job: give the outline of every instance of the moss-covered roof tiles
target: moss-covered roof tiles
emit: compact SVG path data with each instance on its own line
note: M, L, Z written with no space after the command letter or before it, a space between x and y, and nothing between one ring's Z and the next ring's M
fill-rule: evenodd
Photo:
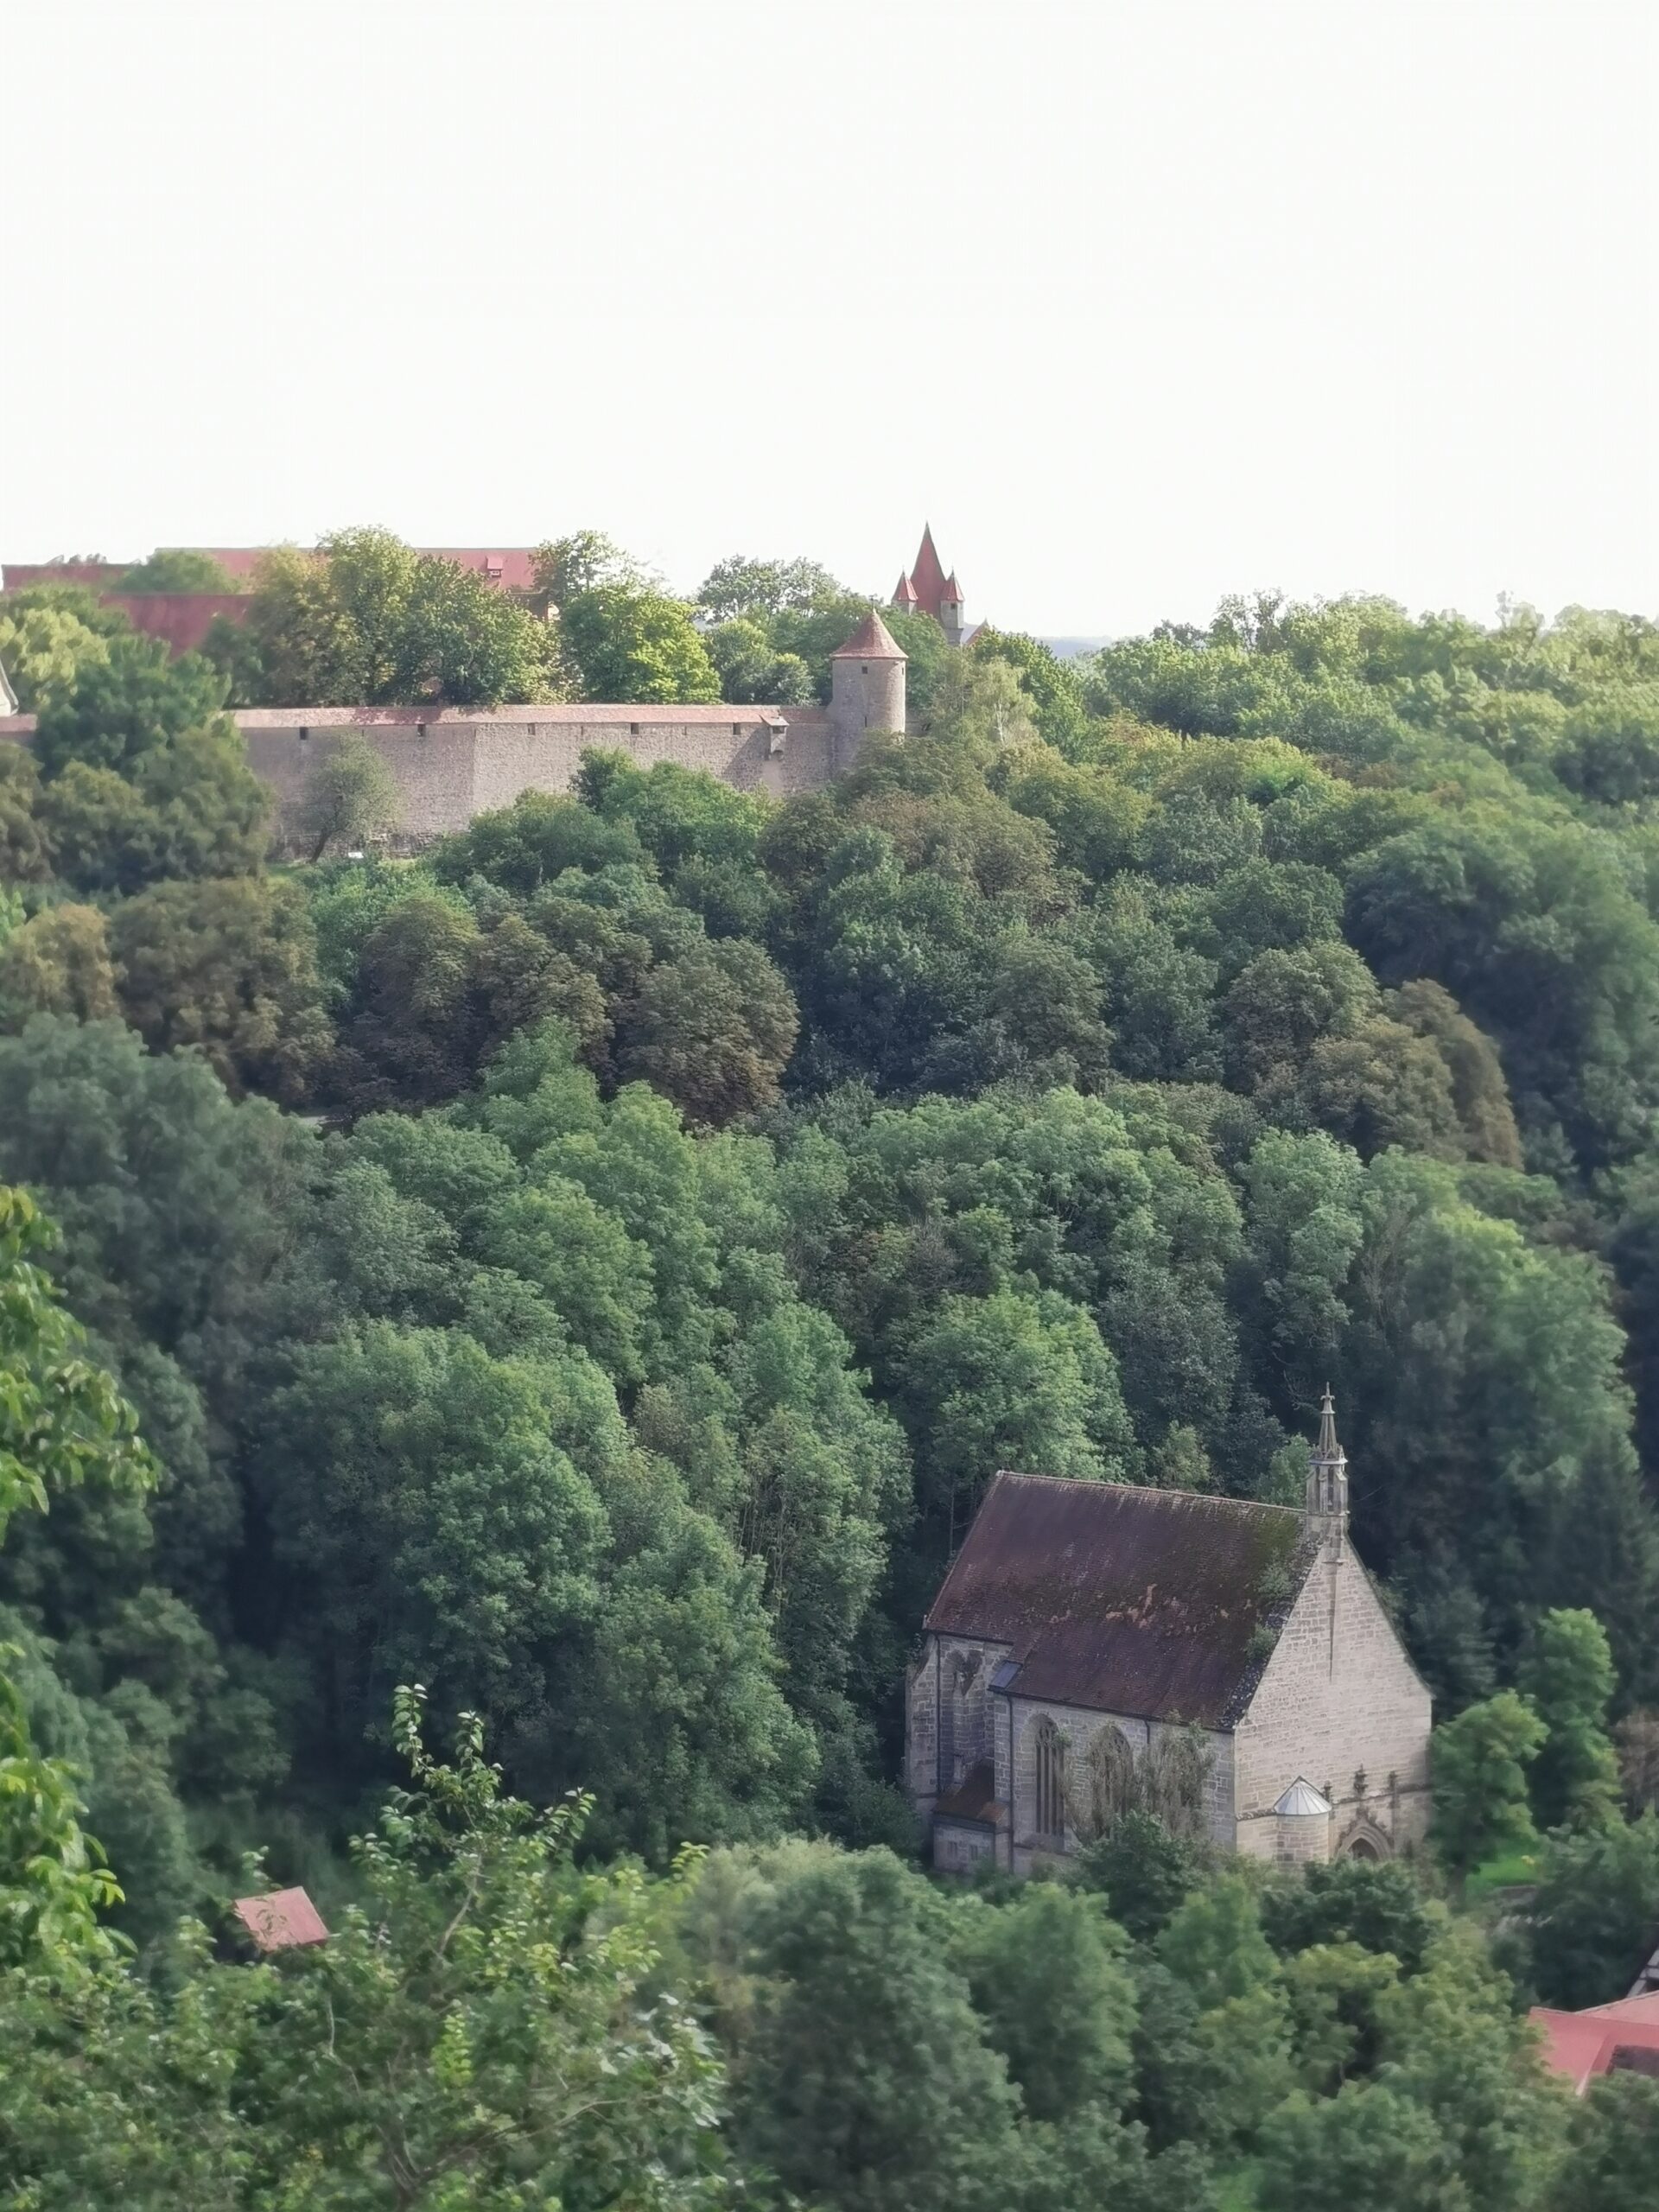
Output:
M1137 1716L1230 1727L1241 1713L1316 1553L1301 1514L1293 1509L1179 1491L1059 1479L1001 1471L995 1478L929 1615L927 1630L1010 1645L1019 1669L1014 1695Z

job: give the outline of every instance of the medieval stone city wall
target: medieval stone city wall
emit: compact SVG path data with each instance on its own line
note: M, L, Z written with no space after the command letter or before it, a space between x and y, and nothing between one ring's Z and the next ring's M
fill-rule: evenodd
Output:
M1311 1571L1235 1736L1237 1849L1254 1856L1274 1858L1285 1844L1272 1808L1300 1777L1330 1798L1335 1808L1329 1840L1330 1856L1338 1855L1359 1836L1376 1841L1379 1856L1421 1841L1427 1826L1431 1699L1407 1658L1363 1567L1349 1548L1339 1561L1326 1550ZM1361 1770L1366 1781L1363 1798L1354 1785Z
M478 813L509 805L525 791L566 792L572 787L584 752L595 747L623 752L645 769L662 760L709 773L736 787L781 798L826 785L841 766L835 728L826 709L678 706L664 709L588 705L575 708L508 708L471 713L453 709L253 709L235 714L254 772L273 791L280 817L293 819L314 767L349 731L362 735L391 768L401 798L396 842L408 848L464 828Z

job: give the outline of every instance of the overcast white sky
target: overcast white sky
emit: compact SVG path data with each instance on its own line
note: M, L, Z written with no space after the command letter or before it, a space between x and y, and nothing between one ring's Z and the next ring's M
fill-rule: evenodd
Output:
M522 543L587 525L607 530L688 588L723 553L811 553L855 584L887 590L928 517L977 617L1046 632L1122 632L1207 613L1222 592L1274 583L1300 594L1366 589L1489 615L1498 594L1659 611L1659 8L1471 0L0 0L0 558L140 554L158 542L258 543L377 520L423 543Z

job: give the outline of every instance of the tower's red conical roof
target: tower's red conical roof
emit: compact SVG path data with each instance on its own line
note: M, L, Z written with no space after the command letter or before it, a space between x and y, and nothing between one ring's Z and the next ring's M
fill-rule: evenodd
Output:
M907 657L897 644L875 609L872 607L868 616L847 641L830 657L833 659L843 658L906 660Z
M916 589L908 575L902 572L892 597L892 603L897 606L915 606L917 600Z
M928 524L925 528L922 540L910 580L917 599L922 609L937 618L944 594L946 580Z

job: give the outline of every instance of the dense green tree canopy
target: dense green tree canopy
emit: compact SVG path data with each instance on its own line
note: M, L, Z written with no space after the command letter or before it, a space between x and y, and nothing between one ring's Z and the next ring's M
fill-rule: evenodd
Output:
M122 573L117 581L116 590L124 594L230 594L238 589L234 581L220 562L206 551L186 548L160 548Z
M718 677L686 606L660 592L603 583L577 593L562 603L559 620L564 648L580 672L582 696L601 701L707 702L721 696Z
M8 595L0 650L41 723L38 745L0 749L0 1179L30 1188L65 1230L0 1311L77 1315L95 1402L137 1409L155 1480L73 1484L13 1520L0 1550L1 1745L49 1888L139 1957L0 1980L10 2202L367 2202L686 2205L791 2191L816 2203L1178 2212L1353 2198L1446 2212L1553 2212L1568 2187L1609 2204L1652 2116L1621 2092L1567 2111L1537 2074L1516 2006L1620 1995L1657 1916L1651 1713L1659 1701L1659 1170L1655 1169L1659 632L1624 617L1410 620L1385 603L1246 601L1074 663L993 631L957 652L927 617L895 614L914 711L824 790L781 801L616 751L410 858L375 849L385 797L349 747L315 791L308 860L279 869L224 696L314 699L823 698L832 653L869 605L808 563L723 562L690 602L590 531L545 547L533 605L368 531L266 563L243 632L175 662L85 593ZM1421 1868L1340 1865L1295 1879L1218 1867L1167 1761L1077 1776L1078 1883L947 1893L918 1874L895 1740L906 1659L942 1567L996 1465L1295 1502L1312 1409L1331 1380L1354 1466L1354 1539L1438 1701L1435 1847ZM340 1942L319 1956L248 1968L204 1951L252 1847L319 1897ZM464 1748L370 1830L366 1807L397 1774L385 1713L414 1680ZM532 2084L512 2050L604 2088L605 2141ZM1495 1972L1478 1900L1526 1873L1538 1888L1501 1936L1515 1988ZM402 2054L358 2097L326 2056L322 2004L353 2065ZM582 1853L530 1815L591 1792Z
M245 629L219 632L212 648L237 688L238 703L286 705L443 702L464 707L559 697L556 632L543 619L477 573L435 555L421 555L384 530L354 528L325 537L314 554L285 546L265 555L256 570Z

